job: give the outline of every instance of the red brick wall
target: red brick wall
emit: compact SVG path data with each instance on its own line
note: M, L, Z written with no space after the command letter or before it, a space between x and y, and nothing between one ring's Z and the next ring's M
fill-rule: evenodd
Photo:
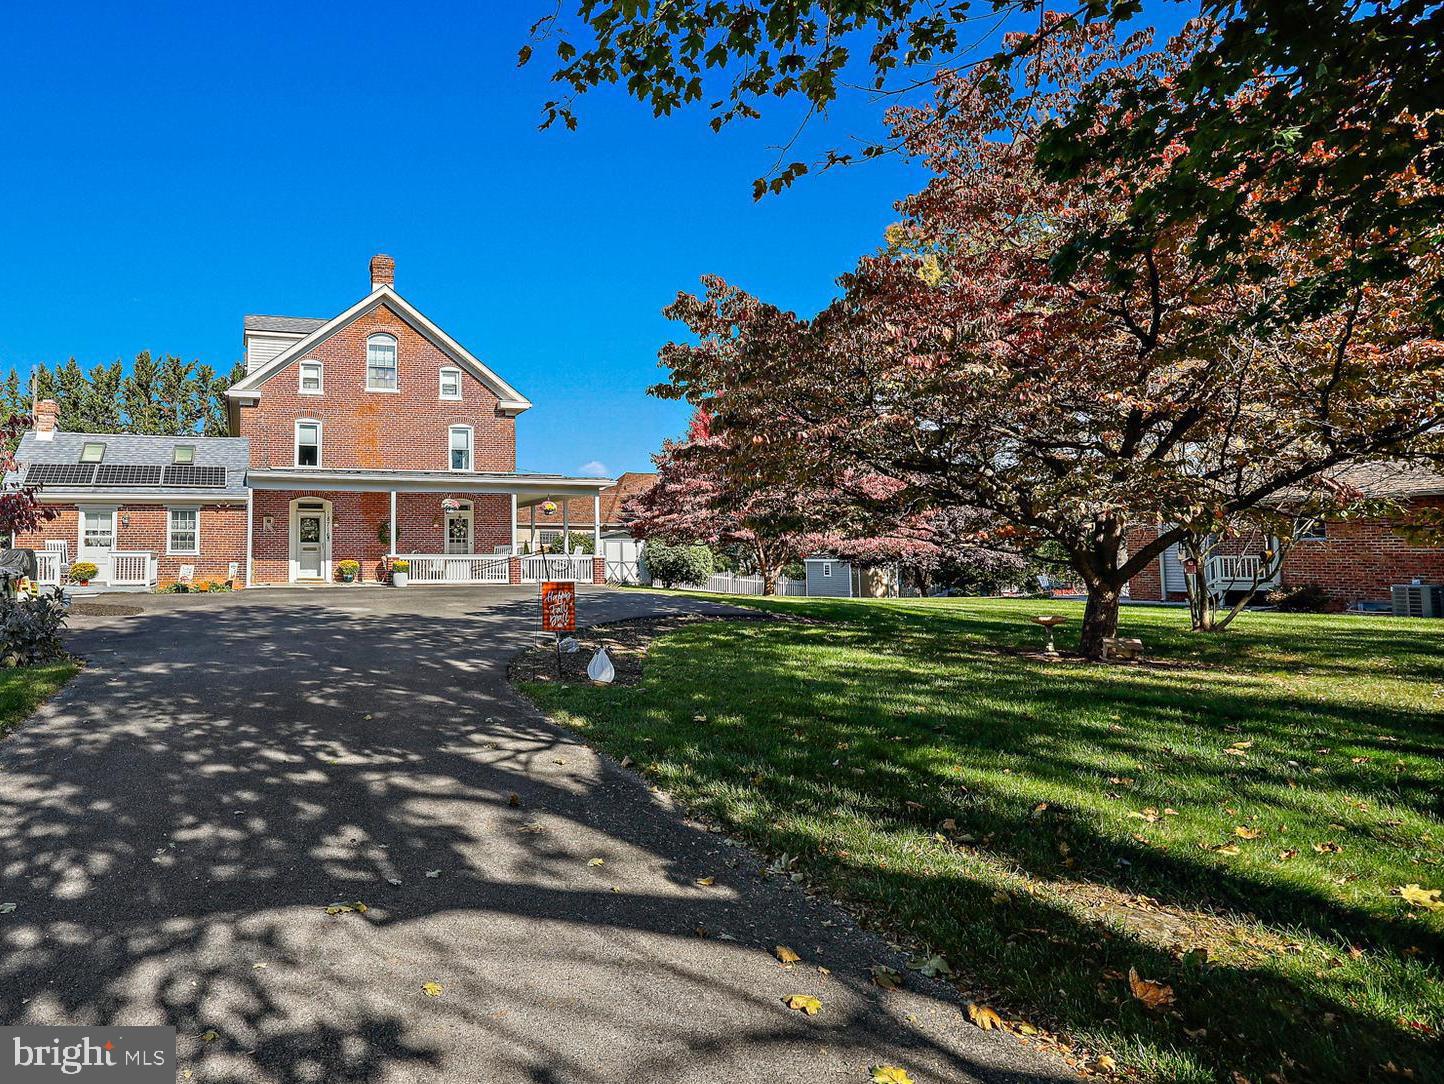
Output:
M1327 521L1325 541L1296 541L1285 557L1281 571L1282 586L1289 588L1317 585L1336 601L1346 605L1361 600L1388 600L1392 584L1407 583L1417 577L1427 583L1444 583L1444 547L1411 544L1400 531L1417 509L1444 509L1444 498L1426 498L1412 503L1401 517ZM1129 582L1132 598L1155 600L1160 597L1160 567L1156 560ZM1141 528L1129 533L1129 550L1134 550L1153 535L1151 529ZM1224 548L1222 552L1254 549L1257 541Z
M194 580L224 580L230 562L239 562L238 585L244 583L245 545L245 508L243 504L199 504L200 555L170 555L166 553L168 542L168 506L153 504L120 504L116 520L116 550L148 551L156 556L159 586L176 582L181 564L194 566ZM41 549L47 540L66 540L71 560L75 561L78 545L78 509L73 505L58 506L61 516L36 530L18 535L16 544L21 547ZM186 502L177 501L176 506L196 507Z
M1391 584L1408 583L1416 577L1427 583L1444 583L1444 547L1412 545L1398 530L1407 521L1407 517L1384 519L1379 518L1326 522L1326 541L1298 541L1284 559L1282 574L1285 586L1296 587L1317 584L1335 599L1346 603L1358 600L1389 600ZM1413 508L1444 508L1444 498L1427 498L1414 503Z
M323 362L323 395L302 395L298 390L298 363L293 362L263 382L258 405L239 408L237 435L251 438L251 465L262 469L295 464L294 427L297 419L308 418L323 422L322 467L427 470L444 470L449 468L449 426L459 423L473 426L473 464L477 471L513 471L515 467L515 419L498 413L498 396L463 370L460 401L439 401L439 369L460 367L384 305L353 322L313 348L305 357ZM367 337L375 332L386 332L397 338L398 392L365 391Z
M1154 601L1162 599L1161 568L1158 558L1153 558L1144 569L1129 581L1130 598ZM1126 532L1126 546L1130 554L1136 552L1158 535L1156 529L1144 527L1135 527Z
M331 501L332 527L331 557L333 572L337 562L349 559L361 562L361 581L382 580L388 543L381 538L381 526L390 517L390 496L386 492L285 491L257 490L254 502L254 575L256 583L287 583L290 578L290 503L299 498L317 498ZM503 494L475 494L471 493L397 494L398 552L434 554L444 551L444 514L440 503L448 497L471 501L473 508L473 550L478 553L493 553L495 546L510 544L510 496ZM265 528L265 516L273 517L270 531Z

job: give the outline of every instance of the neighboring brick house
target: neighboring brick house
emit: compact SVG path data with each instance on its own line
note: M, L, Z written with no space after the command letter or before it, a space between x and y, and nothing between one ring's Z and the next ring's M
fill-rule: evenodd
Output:
M225 577L240 585L333 582L340 561L359 561L362 581L384 578L392 555L410 558L413 583L526 582L544 578L602 581L603 561L521 558L516 526L530 507L563 501L586 510L571 526L601 536L597 499L613 480L516 472L515 419L532 403L395 292L391 257L372 258L370 293L330 320L271 316L245 317L246 375L228 391L230 438L173 438L57 433L55 404L43 401L17 455L24 483L38 485L41 501L59 508L62 516L16 542L95 561L103 585L132 585L144 553L150 582L164 584L187 572L196 579ZM223 476L204 467L225 461Z
M1274 575L1264 578L1261 588L1319 586L1339 608L1388 602L1393 584L1444 583L1444 547L1421 543L1407 537L1407 526L1444 514L1444 474L1424 468L1387 465L1354 466L1336 479L1371 499L1390 501L1398 510L1387 516L1326 518L1292 544ZM1129 582L1131 599L1180 601L1187 598L1182 556L1175 545ZM1244 589L1252 583L1252 575L1238 565L1260 559L1247 545L1222 547L1219 576L1225 589ZM1158 532L1141 527L1129 533L1128 545L1135 550Z

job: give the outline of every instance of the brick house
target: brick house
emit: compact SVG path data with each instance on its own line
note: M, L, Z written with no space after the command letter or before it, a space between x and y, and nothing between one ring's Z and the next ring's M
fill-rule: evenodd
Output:
M379 255L370 260L371 292L331 319L247 315L244 324L246 375L227 392L230 437L151 437L57 432L55 403L37 403L34 430L24 436L17 454L22 483L37 486L40 500L60 510L60 517L15 543L47 552L41 579L56 577L55 564L83 559L99 566L98 581L107 586L147 586L182 579L228 579L237 586L333 582L341 561L357 561L362 581L384 579L392 557L408 558L413 583L512 583L561 578L602 583L603 561L589 557L522 556L516 526L532 508L564 502L578 513L571 526L602 536L601 495L613 481L516 471L515 423L531 402L396 292L392 258Z
M1369 498L1389 502L1394 510L1388 515L1325 519L1311 526L1293 543L1276 570L1262 566L1261 543L1221 547L1216 568L1210 570L1211 580L1226 590L1246 590L1253 582L1256 562L1264 572L1259 589L1319 586L1339 609L1387 603L1393 584L1444 584L1444 548L1407 538L1407 526L1444 514L1444 474L1426 468L1362 464L1343 473L1336 479ZM1187 598L1182 555L1175 545L1128 583L1131 599L1182 601ZM1152 528L1136 528L1127 535L1131 550L1157 535Z
M632 537L625 510L627 502L649 490L656 483L657 475L652 472L624 472L615 482L600 492L601 547L598 551L605 560L606 577L609 582L638 583L642 579L640 561L643 544ZM533 504L524 511L517 525L517 536L524 552L534 553L544 549L556 549L570 535L575 535L579 526L588 524L592 515L590 498L574 498L568 501Z

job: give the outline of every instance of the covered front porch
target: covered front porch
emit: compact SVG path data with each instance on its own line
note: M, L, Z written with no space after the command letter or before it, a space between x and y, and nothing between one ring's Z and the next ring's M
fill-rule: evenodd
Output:
M605 579L599 560L601 522L599 493L611 480L550 475L432 471L378 471L296 468L251 470L246 478L252 492L247 541L247 564L254 584L321 584L341 581L349 572L354 582L387 582L394 560L407 561L409 585L516 584L557 580L590 583ZM531 508L591 496L592 520L574 527L591 535L593 554L570 552L570 535L557 553L527 553L518 538L517 517Z

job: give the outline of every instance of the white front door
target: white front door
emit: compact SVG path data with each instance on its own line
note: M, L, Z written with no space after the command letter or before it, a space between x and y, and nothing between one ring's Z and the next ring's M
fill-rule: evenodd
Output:
M329 575L330 517L328 508L323 501L301 501L295 506L292 521L293 578L297 580L326 580Z
M75 562L88 562L97 565L97 579L108 580L111 574L111 556L115 548L116 509L107 508L99 509L82 507L79 515L80 529Z
M446 554L470 554L474 551L472 534L473 516L470 510L449 511L446 517L445 550Z

